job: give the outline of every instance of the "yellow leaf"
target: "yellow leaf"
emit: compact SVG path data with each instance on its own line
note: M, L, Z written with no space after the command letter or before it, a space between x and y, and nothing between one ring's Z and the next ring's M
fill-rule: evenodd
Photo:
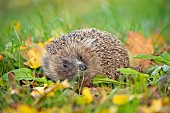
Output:
M42 94L39 99L37 99L34 103L34 105L37 105L41 99L40 98L44 98L42 97L47 96L53 97L56 91L59 90L63 89L68 87L68 83L66 86L65 84L67 83L60 82L62 83L57 83L45 89L43 94ZM44 87L43 86L43 88L44 88ZM33 97L34 97L34 96L33 95ZM35 98L36 98L36 97L35 96Z
M33 90L30 95L35 98L37 98L41 96L40 92L37 90Z
M154 99L152 100L151 105L152 106L145 106L147 105L139 106L137 111L142 111L142 113L170 113L166 111L170 111L169 104L170 106L170 102L168 98L169 97L164 97L166 98Z
M17 111L12 109L8 107L8 108L3 109L3 113L19 113Z
M29 60L26 62L24 62L24 64L29 66L31 68L36 68L40 67L41 63L40 64L41 60L41 55L40 54L43 54L44 51L41 52L43 53L40 53L40 50L37 50L40 48L29 48L31 49L22 52L21 55L23 58L25 57L25 59ZM28 56L24 56L25 55L26 55Z
M160 108L161 110L162 104L162 99L157 99L159 100L154 100L152 101L152 105L150 107L151 111L158 112L159 112Z
M125 104L129 101L130 97L130 95L126 94L116 94L118 95L114 95L112 101L114 104L121 105Z
M20 46L21 51L23 48L23 52L22 50L21 55L25 60L26 58L27 62L24 62L24 64L29 66L31 68L36 68L40 67L41 63L40 64L42 56L45 54L45 49L43 45L43 44L40 43L38 44L33 43L30 38L29 39L25 41L25 46Z
M84 87L82 91L82 96L78 96L76 102L78 104L84 104L91 103L93 99L92 96L91 92L90 92L89 88L85 87Z
M58 113L68 113L64 110L66 109L60 108L58 109Z
M88 103L92 102L93 98L92 99L92 95L89 89L90 88L84 87L82 91L82 95L86 98L86 102Z
M47 84L44 84L45 87L35 87L34 89L38 91L39 93L39 95L43 95L46 94L48 96L53 97L55 93L55 91L69 87L70 87L70 85L67 80L62 81L64 82L53 84L55 83L51 83L48 88ZM34 93L33 91L33 98L35 93L35 97L37 94L37 92Z
M100 113L112 113L108 110L110 109L103 109L98 112Z
M50 108L52 107L48 108L42 108L42 112L40 113L58 113L57 110L57 108L56 107Z
M54 40L54 38L49 38L48 40L44 42L44 45L49 45L47 44L51 43L52 40Z
M116 106L113 106L109 108L109 112L112 113L117 113L118 109Z
M67 79L61 82L61 83L64 87L65 88L71 87Z
M44 87L53 86L56 84L54 82L50 82L52 83L46 84L45 82Z
M35 87L34 89L38 91L40 94L44 94L44 90L45 92L44 87Z
M78 105L85 104L86 104L86 98L83 97L85 96L78 96L76 100L76 102Z
M167 97L165 97L162 99L162 103L164 106L169 105L170 105L170 99Z
M45 44L41 42L40 43L39 41L38 46L43 47L45 46Z
M37 110L27 105L19 105L17 108L18 113L38 113Z

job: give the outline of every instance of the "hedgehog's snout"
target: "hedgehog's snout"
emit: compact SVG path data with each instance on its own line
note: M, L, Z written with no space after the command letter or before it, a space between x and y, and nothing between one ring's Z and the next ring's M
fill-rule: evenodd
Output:
M81 71L85 71L87 69L86 65L82 63L83 64L79 64L79 68Z
M87 68L85 63L79 60L76 60L77 67L82 71L85 71Z

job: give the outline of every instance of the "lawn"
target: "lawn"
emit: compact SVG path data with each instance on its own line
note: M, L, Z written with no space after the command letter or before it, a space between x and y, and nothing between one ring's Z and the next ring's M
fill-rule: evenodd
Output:
M170 36L170 0L150 0L146 1L140 0L66 0L2 0L0 3L0 65L0 112L9 113L39 113L37 112L52 113L58 112L65 113L117 113L154 113L158 112L163 113L169 113L170 109ZM54 38L58 38L62 35L81 28L95 28L112 33L122 41L128 50L131 64L131 68L122 68L118 70L124 75L117 81L113 80L101 75L93 79L94 87L82 87L81 82L75 86L74 81L58 81L54 82L46 78L40 63L41 57L45 50L45 46L49 44Z

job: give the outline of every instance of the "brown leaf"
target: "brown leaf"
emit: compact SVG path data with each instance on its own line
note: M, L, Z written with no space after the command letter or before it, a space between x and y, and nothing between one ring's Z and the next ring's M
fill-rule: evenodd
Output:
M152 85L148 86L149 94L153 96L152 97L156 98L160 98L161 95L160 94L158 90L158 87L154 86L150 86Z
M17 90L17 85L15 81L15 73L11 72L9 73L8 74L8 83L7 81L8 85L12 86L11 87L10 90L12 94L18 94L19 92L18 88Z
M8 72L8 84L11 85L14 83L15 77L15 73L14 72L10 72L9 74Z
M140 32L135 32L129 31L127 34L127 38L125 46L126 46L126 47L130 52L130 57L132 65L143 65L143 67L141 68L145 69L149 66L150 62L151 61L146 60L132 59L133 56L139 54L153 54L154 52L154 46L153 39L151 38L146 38L143 36L142 35Z
M94 87L90 88L90 90L91 91L93 96L98 95L109 94L112 90L112 88L108 87Z
M150 35L150 38L152 38L154 43L155 44L159 46L160 47L161 47L165 44L165 40L164 36L160 35L158 32L154 32L154 33Z
M133 55L140 54L153 54L154 52L154 47L153 40L150 38L146 38L143 36L142 35L140 32L128 32L127 36L128 35L126 43L126 46L130 51Z

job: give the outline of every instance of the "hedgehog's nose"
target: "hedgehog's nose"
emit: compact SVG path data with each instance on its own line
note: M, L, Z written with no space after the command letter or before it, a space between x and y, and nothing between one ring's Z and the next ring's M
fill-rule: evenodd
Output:
M81 71L85 71L87 69L85 64L79 64L79 68Z

